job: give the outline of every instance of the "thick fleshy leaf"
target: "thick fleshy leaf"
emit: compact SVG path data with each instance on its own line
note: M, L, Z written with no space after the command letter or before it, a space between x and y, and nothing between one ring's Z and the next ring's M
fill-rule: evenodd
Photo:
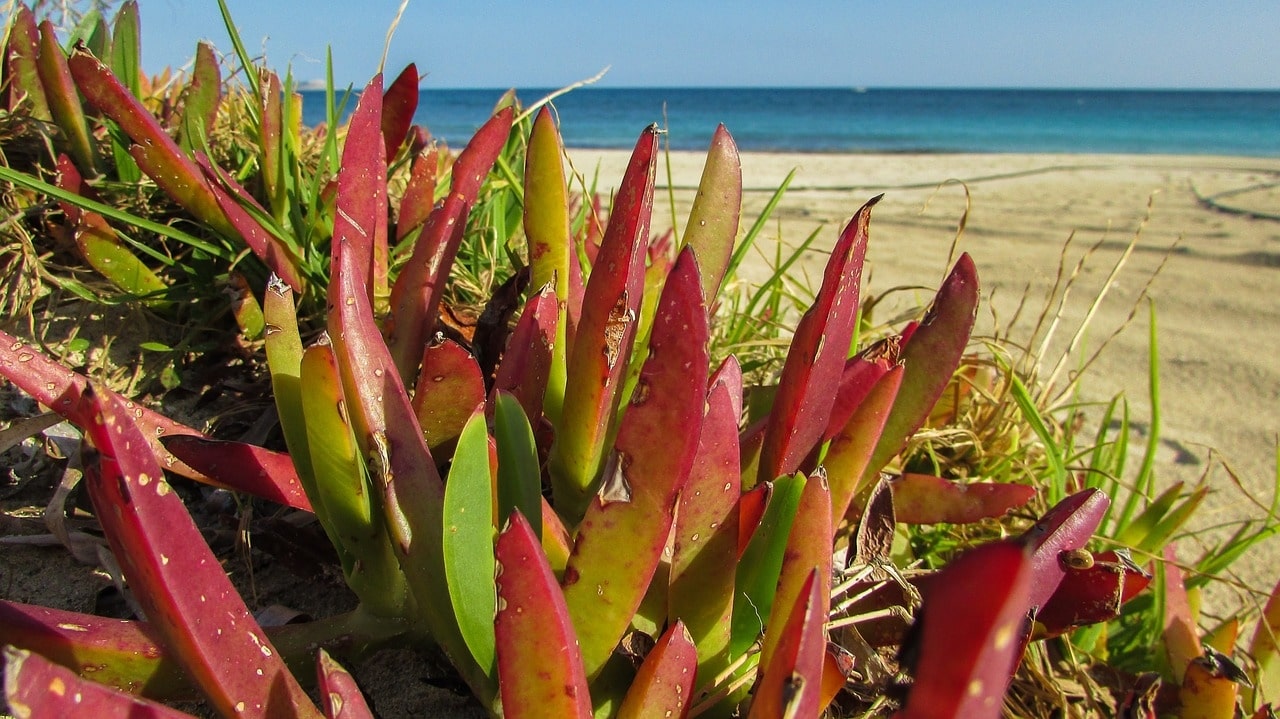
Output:
M562 341L559 303L551 286L547 285L530 297L508 341L494 379L494 389L510 393L517 398L527 417L537 418L542 415L545 395L549 387L557 350L557 343Z
M1109 620L1119 616L1123 605L1150 584L1151 576L1113 551L1101 552L1095 555L1083 549L1069 554L1065 576L1050 599L1036 614L1037 629L1047 636L1055 636L1077 627Z
M530 423L517 399L511 394L498 390L492 396L494 436L498 453L497 482L497 522L503 526L514 509L518 509L526 518L530 518L536 533L541 537L543 501L541 493L541 473L537 447Z
M382 76L379 72L366 86L348 124L347 136L343 147L341 168L338 174L337 207L333 233L334 242L348 241L354 267L363 274L371 299L376 307L390 293L387 284L387 224L388 204L386 179L387 163L381 131L382 115Z
M317 676L323 711L327 719L373 719L373 714L353 677L322 648L317 654Z
M320 522L339 554L347 583L368 610L382 616L397 616L406 609L406 587L381 517L374 514L377 505L346 406L337 359L330 345L322 340L305 350L300 367L300 382L304 390L300 409L306 417L307 443L313 475L312 497Z
M1203 655L1203 647L1199 635L1197 614L1192 608L1181 570L1177 565L1176 548L1172 544L1165 547L1163 554L1164 594L1163 641L1170 667L1176 681L1182 682L1191 662Z
M89 132L85 114L69 69L66 56L58 41L55 29L51 21L45 20L39 25L40 47L37 65L39 75L52 118L62 132L68 148L78 167L88 176L98 175L94 144Z
M563 163L563 151L559 134L549 107L545 105L535 118L527 149L525 170L524 227L528 239L531 287L550 287L557 304L555 332L547 383L546 411L553 424L558 424L566 385L567 371L570 256L573 252L568 213L569 202Z
M762 520L767 506L772 496L773 482L765 482L757 485L749 490L741 492L738 507L738 554L740 558L746 550Z
M40 51L40 36L34 14L25 4L18 4L11 20L4 60L5 64L4 78L8 96L7 107L12 113L20 108L22 112L37 120L46 121L51 119L43 85L40 78L37 62Z
M235 232L274 274L296 291L305 289L305 281L299 268L300 260L294 250L279 237L266 229L245 207L250 206L265 215L269 213L228 173L213 164L203 152L197 152L194 160L206 181L215 203ZM130 148L131 154L147 173L164 171L163 149L142 145L135 145Z
M85 418L78 412L82 408L81 397L88 385L88 379L59 364L28 343L0 330L0 373L43 405L79 425ZM202 436L198 431L174 421L158 413L129 401L127 405L135 422L141 427L148 444L164 469L201 481L207 480L201 473L183 463L160 444L160 436L183 434ZM105 389L99 389L99 393L111 393Z
M735 659L748 649L761 635L765 618L771 615L778 580L783 563L791 528L798 511L807 478L800 474L778 478L773 484L763 515L738 563L731 629L730 655Z
M244 338L251 340L256 340L262 337L265 327L265 321L261 304L257 300L245 276L238 272L232 272L228 279L225 290L229 297L232 314Z
M221 75L213 45L203 41L198 43L191 73L191 80L183 91L179 125L179 145L189 153L199 149L207 152L208 139L212 132L217 110L221 100Z
M71 202L59 201L70 233L85 260L96 270L118 288L136 297L143 298L145 303L154 307L162 307L169 304L159 296L168 286L128 248L101 214L81 209ZM59 155L57 185L66 191L96 199L93 192L84 182L79 172L65 155Z
M396 243L406 240L414 230L420 230L430 215L433 208L439 164L438 149L434 146L413 159L410 171L410 177L401 200L397 216L396 233Z
M899 360L901 347L898 337L889 337L868 347L846 361L840 380L827 429L823 433L823 440L831 440L843 429L883 376L900 364Z
M861 277L866 252L871 208L879 201L879 196L866 203L846 226L833 249L817 296L798 324L779 381L778 389L765 431L759 469L759 480L764 481L799 470L804 459L821 439L830 419L835 396L830 389L837 385L843 372L859 313Z
M498 683L505 715L511 719L563 719L573 717L585 719L593 715L581 656L562 593L543 555L538 539L523 516L516 512L496 542L496 584L498 600L495 628Z
M141 157L135 156L142 168L175 200L199 219L224 236L235 237L241 236L219 208L212 190L195 164L185 156L153 116L111 72L104 64L81 47L77 47L68 58L69 68L79 90L91 104L118 124L141 152Z
M185 676L176 663L158 661L164 651L161 638L148 624L81 614L40 606L0 600L0 645L8 645L35 652L59 664L81 670L92 669L92 677L98 683L131 693L155 696L193 695Z
M387 88L382 98L381 115L381 132L385 146L385 161L390 162L407 137L419 99L419 78L415 63L410 63Z
M53 663L39 655L5 646L3 650L5 665L5 693L9 709L18 717L73 717L92 716L101 719L116 717L132 719L169 719L190 718L188 714L108 687L102 684L83 678L61 665Z
M962 483L930 475L905 473L890 480L897 520L906 524L959 523L972 523L983 519L1000 517L1017 507L1025 505L1037 493L1034 487L1009 483Z
M1241 679L1247 681L1247 675L1232 663L1229 657L1207 647L1204 656L1194 658L1188 665L1178 693L1179 704L1178 719L1234 719L1237 715L1237 696Z
M684 252L668 280L658 307L648 358L621 423L601 490L590 502L563 578L566 603L575 622L588 676L594 676L609 658L643 598L666 546L674 516L675 503L688 478L697 449L707 392L708 327L695 260L690 252Z
M644 279L645 251L652 208L657 139L656 125L645 129L636 145L616 197L606 233L585 290L582 309L568 358L568 376L574 380L566 386L563 413L549 461L552 487L558 510L573 523L585 512L604 457L605 442L619 403L623 378L630 359Z
M289 455L245 443L215 440L196 435L172 435L159 438L165 449L188 466L195 468L213 485L246 493L299 509L311 511L312 506L301 484L293 461Z
M979 294L978 276L972 260L966 252L960 258L938 291L928 312L918 326L910 326L903 332L901 360L905 365L905 373L892 410L886 421L879 441L865 472L869 475L879 472L924 422L954 374L969 339L976 316Z
M401 270L391 291L391 315L389 319L388 344L403 382L409 384L414 382L427 339L434 333L438 307L463 235L468 214L482 183L498 157L509 135L512 121L512 108L504 108L491 117L477 132L453 164L451 190L443 204L432 211L415 245L412 256Z
M1062 553L1084 548L1099 525L1109 503L1108 495L1096 489L1088 489L1069 496L1052 508L1017 540L1031 551L1031 586L1029 596L1030 607L1037 608L1044 606L1056 590L1066 572L1062 557Z
M917 621L919 645L913 648L918 654L914 667L915 682L897 719L978 719L999 717L1005 692L1022 646L1018 638L1026 620L1032 568L1025 548L1013 542L994 542L966 552L942 570L930 587Z
M617 719L682 719L687 716L691 707L697 672L697 647L684 624L678 620L669 627L646 657L618 710Z
M865 471L898 394L904 375L904 368L900 365L892 368L879 377L852 412L847 421L831 440L823 464L827 472L832 495L833 528L838 528L859 492L874 479Z
M135 596L168 647L216 708L228 716L315 717L317 712L243 602L192 521L178 495L171 490L126 406L117 397L88 391L83 395L89 419L86 432L99 454L96 463L87 462L87 486L99 520Z
M452 454L453 447L476 406L484 402L485 394L484 378L475 359L467 349L449 339L427 346L422 359L422 367L412 403L428 445L434 455L446 458Z
M287 165L284 132L285 123L282 107L282 87L278 74L264 68L256 70L261 75L258 83L259 143L258 152L261 165L261 176L271 213L278 221L284 218L287 201L285 171Z
M302 407L302 394L300 380L301 361L304 353L296 314L293 289L274 275L268 281L263 303L264 323L264 342L273 395L281 430L298 476L310 492L314 493L313 475L307 438L305 413Z
M1247 690L1246 705L1257 705L1262 701L1277 702L1280 698L1280 644L1276 641L1280 634L1280 582L1278 582L1268 598L1248 649L1257 664L1257 670L1254 689Z
M478 665L487 671L494 663L493 617L495 613L494 564L493 488L488 435L483 405L475 408L460 435L445 487L443 544L444 564L453 610L466 643Z
M803 600L810 576L816 572L817 600L810 600L809 610L827 616L830 599L830 580L832 572L832 552L831 497L825 476L819 471L806 482L795 517L791 526L763 642L760 662L762 667L769 667L783 635L778 630L795 604ZM816 692L819 683L815 680L810 690Z
M775 649L767 660L762 659L760 673L747 716L751 718L768 719L775 717L817 717L821 711L821 685L826 645L827 593L822 590L821 570L815 569L809 572L798 594L786 614L785 624L771 628L769 633L779 637L773 642Z
M704 298L709 307L714 305L734 248L741 213L742 193L741 165L736 145L724 125L720 124L713 135L697 193L690 211L682 242L694 249L701 270Z
M678 506L669 581L668 621L683 620L697 647L701 667L708 667L710 661L723 655L728 646L738 549L739 490L738 419L741 413L741 369L731 355L711 379L706 411L696 457Z
M472 661L453 614L446 584L441 543L443 528L443 484L390 353L375 323L362 271L356 267L344 241L334 241L334 275L329 287L329 329L342 377L344 394L362 456L367 458L374 490L383 492L382 506L394 549L422 618L435 640L483 703L491 702L494 688L485 671Z

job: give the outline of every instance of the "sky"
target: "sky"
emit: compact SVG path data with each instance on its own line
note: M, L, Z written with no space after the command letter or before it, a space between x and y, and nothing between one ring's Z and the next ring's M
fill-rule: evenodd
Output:
M738 2L648 0L644 3L510 0L411 0L388 50L386 71L391 77L414 61L428 88L560 87L610 68L601 86L700 86L1121 88L1280 88L1280 4L1273 0L1201 2L1186 0L1078 0L1074 2L1007 2L991 0L818 1L742 0ZM332 47L336 83L362 85L377 69L399 0L362 0L334 3L311 0L227 0L249 53L263 54L277 71L291 66L298 80L323 79L326 47ZM140 0L145 69L185 65L203 38L225 53L232 49L215 0Z

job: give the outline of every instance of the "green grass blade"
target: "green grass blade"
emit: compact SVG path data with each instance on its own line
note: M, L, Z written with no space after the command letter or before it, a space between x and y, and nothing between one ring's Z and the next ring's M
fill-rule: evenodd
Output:
M1010 395L1018 406L1023 417L1041 442L1045 452L1045 458L1049 468L1050 475L1045 500L1052 505L1061 501L1066 495L1067 470L1059 446L1035 404L1035 400L1023 382L1017 376L1011 367L1001 358L996 358L1006 372L1010 383Z

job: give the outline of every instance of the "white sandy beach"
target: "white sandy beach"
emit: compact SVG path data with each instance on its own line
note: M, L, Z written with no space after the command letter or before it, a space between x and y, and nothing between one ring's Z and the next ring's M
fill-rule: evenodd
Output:
M818 246L828 249L842 225L866 198L886 193L873 214L865 291L879 293L898 285L929 288L901 295L898 308L926 300L941 279L969 188L971 212L959 246L977 261L985 303L978 322L981 334L1007 325L1024 293L1031 298L1011 336L1025 341L1056 277L1064 243L1071 237L1068 271L1087 248L1100 242L1068 299L1062 324L1044 361L1056 362L1123 250L1141 226L1141 239L1093 321L1083 346L1087 354L1126 320L1153 271L1166 263L1148 290L1158 314L1161 423L1160 481L1197 480L1207 474L1214 490L1195 523L1205 528L1259 509L1246 505L1215 456L1223 457L1248 489L1267 502L1275 477L1280 411L1280 159L1197 156L1099 155L853 155L744 153L745 224L752 221L791 168L800 169L763 239L798 244L820 223L826 223ZM1099 358L1083 381L1086 400L1105 400L1123 390L1138 422L1150 418L1147 375L1147 313L1146 306ZM673 153L671 163L680 223L701 173L702 153ZM601 184L607 188L621 177L628 152L569 150L577 170L590 174L599 163ZM1256 588L1271 587L1278 574L1261 549L1250 556L1242 576ZM654 228L670 226L670 212L660 189L655 210ZM816 278L826 258L815 252L805 269ZM1094 432L1100 409L1094 411L1088 433ZM659 185L666 185L664 166L659 165ZM1217 210L1201 200L1216 196Z

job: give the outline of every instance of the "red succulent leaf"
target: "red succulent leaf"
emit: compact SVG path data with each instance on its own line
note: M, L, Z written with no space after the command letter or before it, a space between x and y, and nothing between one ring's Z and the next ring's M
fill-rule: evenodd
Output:
M87 486L99 520L135 596L166 645L218 710L229 716L314 717L319 715L243 602L187 512L180 498L171 490L124 402L113 396L90 390L85 393L86 434L99 454L96 462L86 462Z
M668 620L682 619L694 639L702 663L719 654L728 646L738 551L738 533L740 482L738 447L738 419L741 413L741 369L731 355L711 379L706 411L696 456L678 506L669 579Z
M37 60L39 53L40 37L34 13L23 3L16 8L9 25L9 33L3 57L7 92L6 108L12 111L17 110L22 103L26 104L24 111L36 120L47 120L51 119L43 85L40 80Z
M37 654L7 646L3 650L5 662L5 693L9 708L17 717L128 717L132 719L189 719L190 715L81 677L62 665L53 663Z
M892 410L904 376L904 368L899 364L881 376L860 401L857 407L831 441L822 464L827 472L832 494L833 528L838 529L862 487L879 479L866 471L886 421Z
M738 526L738 555L740 559L761 521L772 494L773 482L762 482L751 489L740 494Z
M408 135L419 100L419 78L415 64L410 63L387 88L382 98L381 115L381 132L385 145L385 161L390 162Z
M683 622L677 620L664 633L642 663L626 695L618 709L617 719L682 719L687 716L691 707L697 672L697 646Z
M759 468L759 481L766 481L799 470L802 462L820 440L829 423L835 398L830 389L837 385L843 372L859 311L861 278L867 246L870 212L880 197L866 203L846 226L832 251L817 298L798 323L783 369L765 433Z
M707 393L708 327L695 260L691 251L683 252L666 283L658 306L650 342L650 351L620 425L600 491L591 499L563 578L565 599L576 626L588 676L594 676L613 652L644 597L667 544L678 496L689 477L698 443Z
M898 365L901 348L899 338L891 337L877 342L846 361L838 386L828 425L822 436L824 442L835 438L847 424L883 376Z
M1008 483L963 483L925 474L905 473L890 480L897 520L906 524L969 523L1002 516L1014 508L1025 505L1037 493L1034 487Z
M89 419L84 413L81 398L89 383L87 378L61 365L30 344L0 330L0 373L43 405L83 428ZM208 480L201 473L183 463L160 443L160 437L179 434L203 436L200 432L151 410L126 400L133 419L140 426L149 446L157 459L165 469L199 481ZM104 388L99 388L99 393L114 394Z
M409 179L399 207L396 226L396 242L403 241L413 230L421 228L429 216L434 206L439 160L437 148L432 147L426 152L415 157L411 166Z
M529 298L508 342L495 376L494 390L511 392L518 400L527 417L534 421L542 415L543 401L552 367L553 345L557 337L558 315L558 302L551 285L545 285Z
M1030 606L1034 608L1044 607L1065 575L1066 570L1061 558L1062 553L1084 548L1099 524L1109 503L1108 495L1096 489L1089 489L1067 497L1052 508L1017 540L1031 551L1031 573Z
M172 435L160 438L162 445L181 461L202 473L212 485L250 494L295 508L311 511L311 505L300 482L292 458L287 454L240 442L223 441L189 435Z
M1025 549L1013 542L995 542L970 550L946 566L931 583L917 620L918 645L909 649L918 652L913 671L915 681L896 719L976 719L1000 717L1003 697L1021 649L1019 638L1026 620L1032 569Z
M373 719L373 714L353 677L323 649L318 652L316 663L318 686L326 719Z
M58 126L77 164L83 172L91 176L98 175L94 146L76 88L69 69L66 56L58 41L56 29L51 21L46 19L39 24L40 48L37 60L37 68L47 104L53 120Z
M590 491L602 466L605 444L618 405L635 335L644 284L645 250L652 207L658 130L650 125L639 138L615 200L607 230L585 290L581 316L575 329L567 360L567 373L574 381L566 385L562 418L550 456L551 481L558 510L572 522L581 517L590 501ZM700 291L694 301L701 306Z
M388 344L403 381L407 384L412 383L427 340L434 332L439 303L461 241L468 214L483 181L506 143L513 119L512 108L501 109L481 127L453 164L452 183L448 197L440 207L432 211L408 261L401 270L391 290L391 314L388 327Z
M1163 640L1175 681L1183 682L1191 662L1203 655L1204 649L1198 631L1196 613L1191 606L1181 568L1177 565L1176 548L1172 543L1164 547L1164 597L1164 625ZM1207 685L1211 682L1200 681Z
M475 359L467 349L449 339L427 346L423 355L422 366L412 403L428 445L434 455L444 459L451 455L453 446L476 406L485 400L484 378Z
M0 645L8 645L37 653L54 662L92 675L95 682L130 693L151 696L182 696L194 698L193 691L181 670L172 660L162 661L165 652L161 638L151 625L139 622L106 618L16 602L0 600Z
M352 264L362 275L374 304L387 295L387 225L388 209L387 186L387 158L383 152L382 123L383 93L382 76L379 72L366 86L350 119L337 180L337 203L333 234L334 244L345 241L352 253Z
M1121 607L1150 584L1152 576L1110 550L1094 554L1082 549L1064 555L1066 570L1064 578L1047 603L1037 613L1035 622L1043 628L1044 636L1055 636L1077 627L1109 620L1120 615Z
M968 253L962 255L937 293L932 305L919 325L909 325L902 333L901 361L905 364L905 374L891 413L885 423L882 434L866 470L868 474L877 473L904 447L908 439L921 427L954 374L969 339L976 316L979 293L977 271Z
M822 677L827 643L825 630L827 593L822 590L821 570L811 570L792 606L788 608L785 625L780 628L771 628L771 633L778 633L776 648L767 662L763 661L747 718L800 717L817 717L821 711Z
M543 554L537 537L523 515L516 511L496 541L498 610L495 621L498 684L505 715L511 719L561 719L569 717L587 718L592 716L592 708L581 655L561 591Z
M810 478L805 485L796 514L791 526L763 643L760 662L763 667L769 665L782 637L775 629L786 620L787 615L808 589L809 578L815 571L818 601L809 608L825 616L829 610L832 562L831 539L833 535L831 524L831 495L825 476L820 472ZM817 682L810 689L817 692Z

